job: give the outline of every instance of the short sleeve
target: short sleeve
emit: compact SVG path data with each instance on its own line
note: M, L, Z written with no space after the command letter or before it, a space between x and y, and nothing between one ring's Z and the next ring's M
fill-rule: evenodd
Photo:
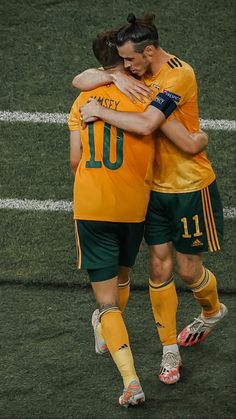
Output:
M191 98L195 92L196 86L196 81L194 72L191 67L182 67L178 68L175 68L170 71L166 79L163 84L163 88L162 92L176 103L177 106L181 106Z
M80 105L81 107L80 101L80 97L79 95L73 104L69 115L68 122L68 126L70 131L76 131L81 129L80 113L79 111Z

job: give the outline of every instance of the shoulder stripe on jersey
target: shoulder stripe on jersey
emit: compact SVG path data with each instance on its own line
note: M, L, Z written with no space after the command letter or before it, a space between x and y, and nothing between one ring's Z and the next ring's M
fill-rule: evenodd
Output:
M168 64L172 69L176 67L181 67L183 66L180 60L179 61L177 57L173 57L175 58L172 58L167 62Z
M176 57L174 57L174 59L179 65L181 68L183 66L180 60Z
M176 67L179 67L179 64L175 62L175 61L172 57L170 60L172 64Z
M168 60L167 64L173 69L174 67Z

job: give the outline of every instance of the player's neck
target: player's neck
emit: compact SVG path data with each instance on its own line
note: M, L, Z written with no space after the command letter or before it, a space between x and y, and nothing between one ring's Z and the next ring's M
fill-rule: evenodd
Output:
M152 61L151 67L152 75L156 75L160 70L163 65L164 64L168 61L170 57L168 53L161 48L157 48L155 54L153 58L153 63Z

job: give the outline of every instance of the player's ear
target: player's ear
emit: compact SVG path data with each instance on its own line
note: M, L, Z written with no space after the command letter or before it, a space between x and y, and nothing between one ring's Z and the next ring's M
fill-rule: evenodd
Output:
M153 57L155 48L154 47L153 45L149 45L145 47L144 51L145 55L149 57Z

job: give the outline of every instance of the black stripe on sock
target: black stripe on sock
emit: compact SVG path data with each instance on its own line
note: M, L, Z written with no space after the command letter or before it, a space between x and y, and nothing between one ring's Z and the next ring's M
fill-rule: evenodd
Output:
M152 288L158 290L156 289L160 289L170 284L174 279L173 275L171 278L160 285L154 286L150 284L150 283L149 281L149 286Z

